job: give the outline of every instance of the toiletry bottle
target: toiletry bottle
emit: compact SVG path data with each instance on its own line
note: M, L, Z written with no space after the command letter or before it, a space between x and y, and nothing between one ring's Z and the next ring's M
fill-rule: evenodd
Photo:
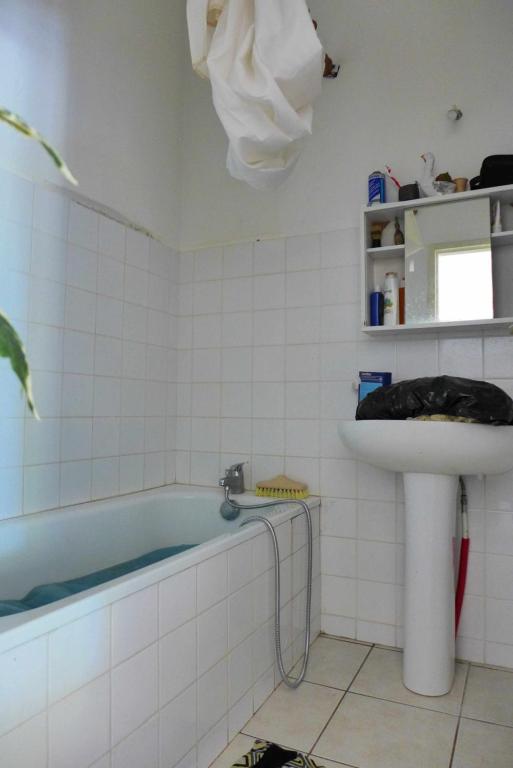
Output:
M368 202L369 206L376 204L385 203L385 175L379 171L374 171L368 178Z
M400 245L404 244L405 240L404 239L404 235L400 227L400 225L398 217L395 217L395 221L394 244L396 245Z
M401 325L405 324L405 279L403 276L400 281L399 292L399 324Z
M399 324L399 280L396 272L387 272L385 276L384 289L384 326L394 326Z
M383 325L383 319L384 297L382 292L379 286L375 286L374 290L370 295L370 326L379 326Z
M494 211L492 229L492 234L498 234L502 232L501 211L501 205L500 200L495 201Z

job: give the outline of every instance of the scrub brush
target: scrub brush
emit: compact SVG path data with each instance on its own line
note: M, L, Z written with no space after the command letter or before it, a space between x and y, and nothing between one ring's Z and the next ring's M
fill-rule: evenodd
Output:
M284 475L279 475L267 481L261 481L256 484L256 496L270 497L282 499L303 499L308 497L309 493L308 486L304 483L292 480Z

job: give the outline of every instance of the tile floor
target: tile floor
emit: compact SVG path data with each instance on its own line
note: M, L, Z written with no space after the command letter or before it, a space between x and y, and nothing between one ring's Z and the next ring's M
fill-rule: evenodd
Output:
M328 768L347 766L354 768L500 768L513 768L513 672L481 667L466 663L458 663L453 689L444 697L423 697L406 690L401 683L401 652L371 645L321 636L313 644L305 682L294 692L281 685L267 700L215 762L211 768L227 768L251 746L255 738L267 740L311 754L317 763Z

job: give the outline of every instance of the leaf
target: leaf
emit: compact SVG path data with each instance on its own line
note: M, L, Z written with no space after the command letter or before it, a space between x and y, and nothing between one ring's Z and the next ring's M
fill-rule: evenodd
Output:
M3 107L0 107L0 120L6 123L27 137L35 140L43 147L62 174L71 184L77 185L77 181L60 155L37 130L28 124L18 115Z
M38 418L32 395L30 373L28 364L22 342L16 331L2 312L0 312L0 357L4 357L9 359L11 366L18 378L25 394L28 406L33 415Z

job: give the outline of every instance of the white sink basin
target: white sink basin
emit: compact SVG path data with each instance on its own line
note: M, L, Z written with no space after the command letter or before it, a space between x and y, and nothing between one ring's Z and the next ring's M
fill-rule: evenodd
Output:
M503 473L513 468L513 427L443 422L366 420L339 424L339 433L342 440L357 459L384 469L404 473L405 509L405 564L403 680L406 687L417 693L432 696L444 695L452 688L454 676L455 636L455 581L453 544L459 475Z
M449 422L438 422L379 420L364 420L340 423L339 433L342 440L356 458L382 468L399 472L432 473L450 475L499 474L513 468L513 427Z

